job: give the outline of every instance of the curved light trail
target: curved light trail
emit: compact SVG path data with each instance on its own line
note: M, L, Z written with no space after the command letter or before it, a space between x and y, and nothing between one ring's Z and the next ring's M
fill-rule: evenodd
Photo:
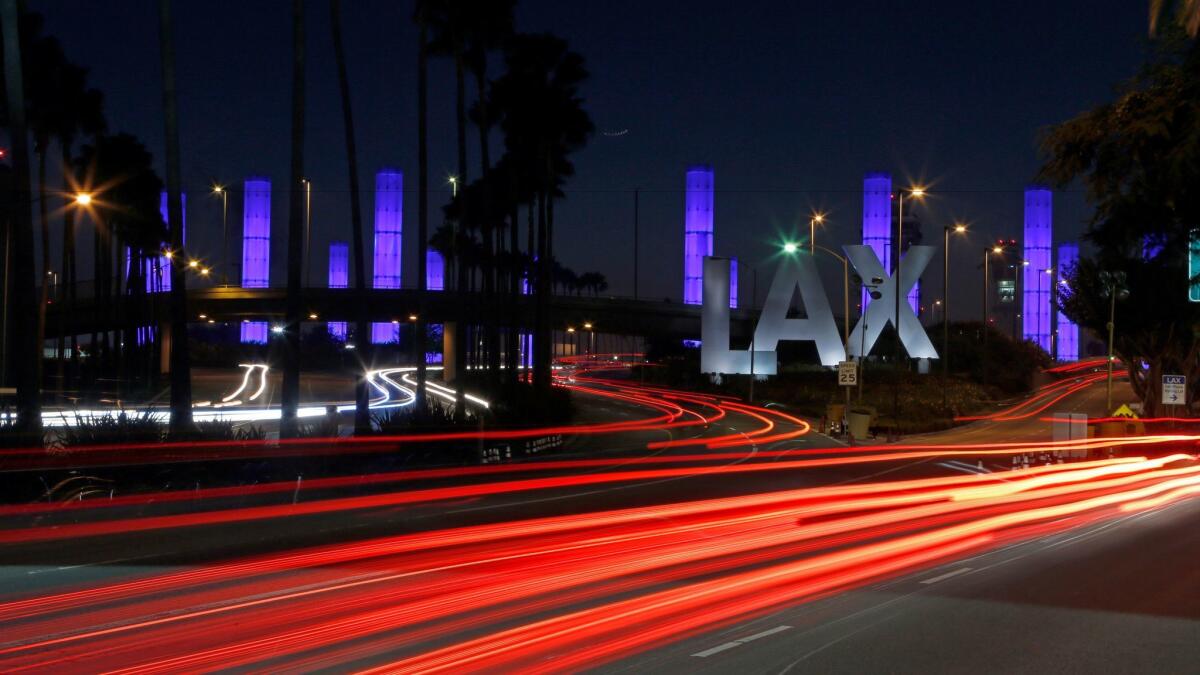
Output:
M310 523L349 521L380 526L350 540L221 558L196 567L142 568L36 591L15 589L0 596L0 671L170 673L228 669L302 671L368 668L370 673L579 671L795 604L1005 544L1164 506L1200 495L1199 433L1063 441L822 447L797 445L809 425L786 412L720 397L602 378L607 358L572 359L557 375L558 385L644 411L634 420L530 429L412 434L360 439L298 439L281 442L164 444L80 449L72 462L152 462L389 452L408 444L536 438L540 436L696 432L697 438L626 437L628 456L599 456L383 472L366 475L305 477L303 494L298 481L121 495L108 500L0 506L11 527L0 528L0 552L59 541L84 550L193 539L191 528L256 523L227 532L304 531ZM461 526L435 520L427 531L408 531L409 512L457 502L510 507L550 497L575 499L601 486L640 487L645 495L666 480L711 480L734 486L755 475L771 479L732 496L597 507L576 500L540 516L490 517ZM1093 452L1118 448L1137 454L1007 471L813 485L817 471L880 464L906 468L935 457L981 458L1070 450ZM410 368L372 370L373 407L409 405L416 396ZM1051 385L992 419L1029 415L1092 376ZM47 461L27 450L2 450L5 463ZM430 393L453 398L453 391L436 384ZM805 487L780 489L788 476Z

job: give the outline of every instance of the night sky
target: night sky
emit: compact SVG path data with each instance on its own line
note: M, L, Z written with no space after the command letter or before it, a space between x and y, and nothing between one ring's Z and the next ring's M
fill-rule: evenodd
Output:
M518 30L555 32L585 57L592 76L583 90L598 133L576 158L577 172L556 212L559 257L576 270L605 272L615 295L631 294L633 188L641 187L642 296L681 297L684 169L691 163L710 163L716 170L716 254L740 256L744 276L783 237L806 230L812 208L828 211L830 226L817 237L822 244L859 243L863 172L890 170L897 187L914 180L930 186L933 196L919 211L931 244L937 244L942 225L958 218L972 223L972 242L955 249L957 282L950 299L977 317L978 261L986 237L1020 235L1023 189L1039 167L1035 141L1038 130L1110 98L1114 85L1135 73L1147 50L1145 1L868 2L852 3L575 1L520 0ZM284 285L290 98L290 2L282 0L175 2L184 178L189 197L189 249L214 262L219 249L220 203L205 196L213 178L238 188L245 175L266 174L274 180L273 285ZM373 187L376 168L395 165L405 172L406 266L415 266L416 188L415 31L408 2L352 0L343 5L364 187ZM46 31L61 38L69 57L91 68L93 85L105 91L110 127L141 136L161 163L163 145L156 0L97 2L30 0L29 7L46 15ZM349 211L341 113L324 0L309 0L307 173L314 183L314 279L323 279L328 240L349 238ZM451 64L439 59L431 70L431 184L444 195L455 160ZM1076 239L1089 213L1078 191L1055 195L1055 240ZM241 198L235 190L230 199L231 237L240 237ZM940 265L931 265L925 280L940 295ZM839 268L828 265L827 288L834 297ZM370 227L373 202L368 190L363 205ZM441 213L431 208L431 230Z

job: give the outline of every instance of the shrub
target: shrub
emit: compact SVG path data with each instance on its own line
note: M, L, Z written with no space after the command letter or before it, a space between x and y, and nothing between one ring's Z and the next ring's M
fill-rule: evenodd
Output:
M178 438L175 440L222 441L246 441L265 440L266 432L261 426L251 425L238 425L231 421L223 420L207 420L196 423L194 432L186 434L186 438Z
M85 417L75 414L75 424L58 430L54 447L66 448L97 445L131 444L140 443L155 443L164 441L164 426L149 412L133 414L122 411L117 416Z

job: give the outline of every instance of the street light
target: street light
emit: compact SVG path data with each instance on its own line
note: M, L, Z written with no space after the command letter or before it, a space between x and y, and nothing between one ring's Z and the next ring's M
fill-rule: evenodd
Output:
M305 246L303 259L305 283L306 287L311 287L311 207L312 185L311 181L305 177L300 180L304 184L305 190Z
M1112 394L1114 347L1115 315L1116 302L1119 297L1123 299L1129 295L1128 289L1124 288L1125 278L1124 272L1111 273L1107 272L1101 272L1101 282L1105 285L1100 294L1110 296L1110 315L1107 323L1108 341L1106 388L1106 405L1105 414L1110 414L1112 407Z
M815 254L815 228L816 224L823 223L824 218L824 214L817 212L810 219L810 254Z
M452 197L456 198L457 196L459 177L452 175L447 179L452 188Z
M219 196L222 201L222 243L220 261L223 270L227 270L228 254L227 202L228 192L225 187L219 184L215 184L212 189L213 193ZM229 279L223 278L222 283L227 284Z
M583 326L589 333L589 354L594 354L594 337L593 324L590 322L585 322Z
M1053 361L1058 361L1057 326L1057 276L1055 267L1044 268L1044 273L1050 276L1049 300L1048 327L1051 348L1050 354Z
M897 233L897 238L894 245L895 250L893 272L895 280L894 317L894 326L896 333L895 355L896 359L895 367L899 367L902 346L900 336L899 318L900 312L900 280L901 250L903 246L903 210L905 193L902 189L899 194ZM897 431L899 420L899 400L898 389L899 371L897 370L893 388L893 436L898 435ZM908 190L911 197L919 200L926 194L923 187L913 187Z
M91 204L93 199L92 195L88 193L77 193L74 197L74 202L78 205L83 206L87 206Z
M944 411L947 405L948 368L949 356L949 327L948 304L948 283L950 259L950 232L961 235L967 234L967 226L962 223L955 223L952 228L948 226L944 228L943 263L944 269L942 303L943 339L942 366L943 373L942 392L942 406Z
M796 243L792 242L788 242L784 244L783 249L784 253L793 254L797 252L799 247Z

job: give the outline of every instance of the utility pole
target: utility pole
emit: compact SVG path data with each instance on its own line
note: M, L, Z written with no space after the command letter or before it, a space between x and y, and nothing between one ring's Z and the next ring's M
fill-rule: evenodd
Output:
M633 234L633 297L635 301L639 298L639 204L640 188L635 188L634 193L634 211Z
M1111 414L1112 408L1113 361L1114 351L1115 306L1117 295L1117 288L1115 283L1111 286L1110 299L1110 313L1109 320L1107 324L1108 337L1106 390L1106 402L1105 415Z
M754 400L755 372L755 361L754 326L752 330L750 345L750 376L748 402L752 404ZM758 316L757 295L757 267L754 267L752 275L752 306L754 310L754 314Z

